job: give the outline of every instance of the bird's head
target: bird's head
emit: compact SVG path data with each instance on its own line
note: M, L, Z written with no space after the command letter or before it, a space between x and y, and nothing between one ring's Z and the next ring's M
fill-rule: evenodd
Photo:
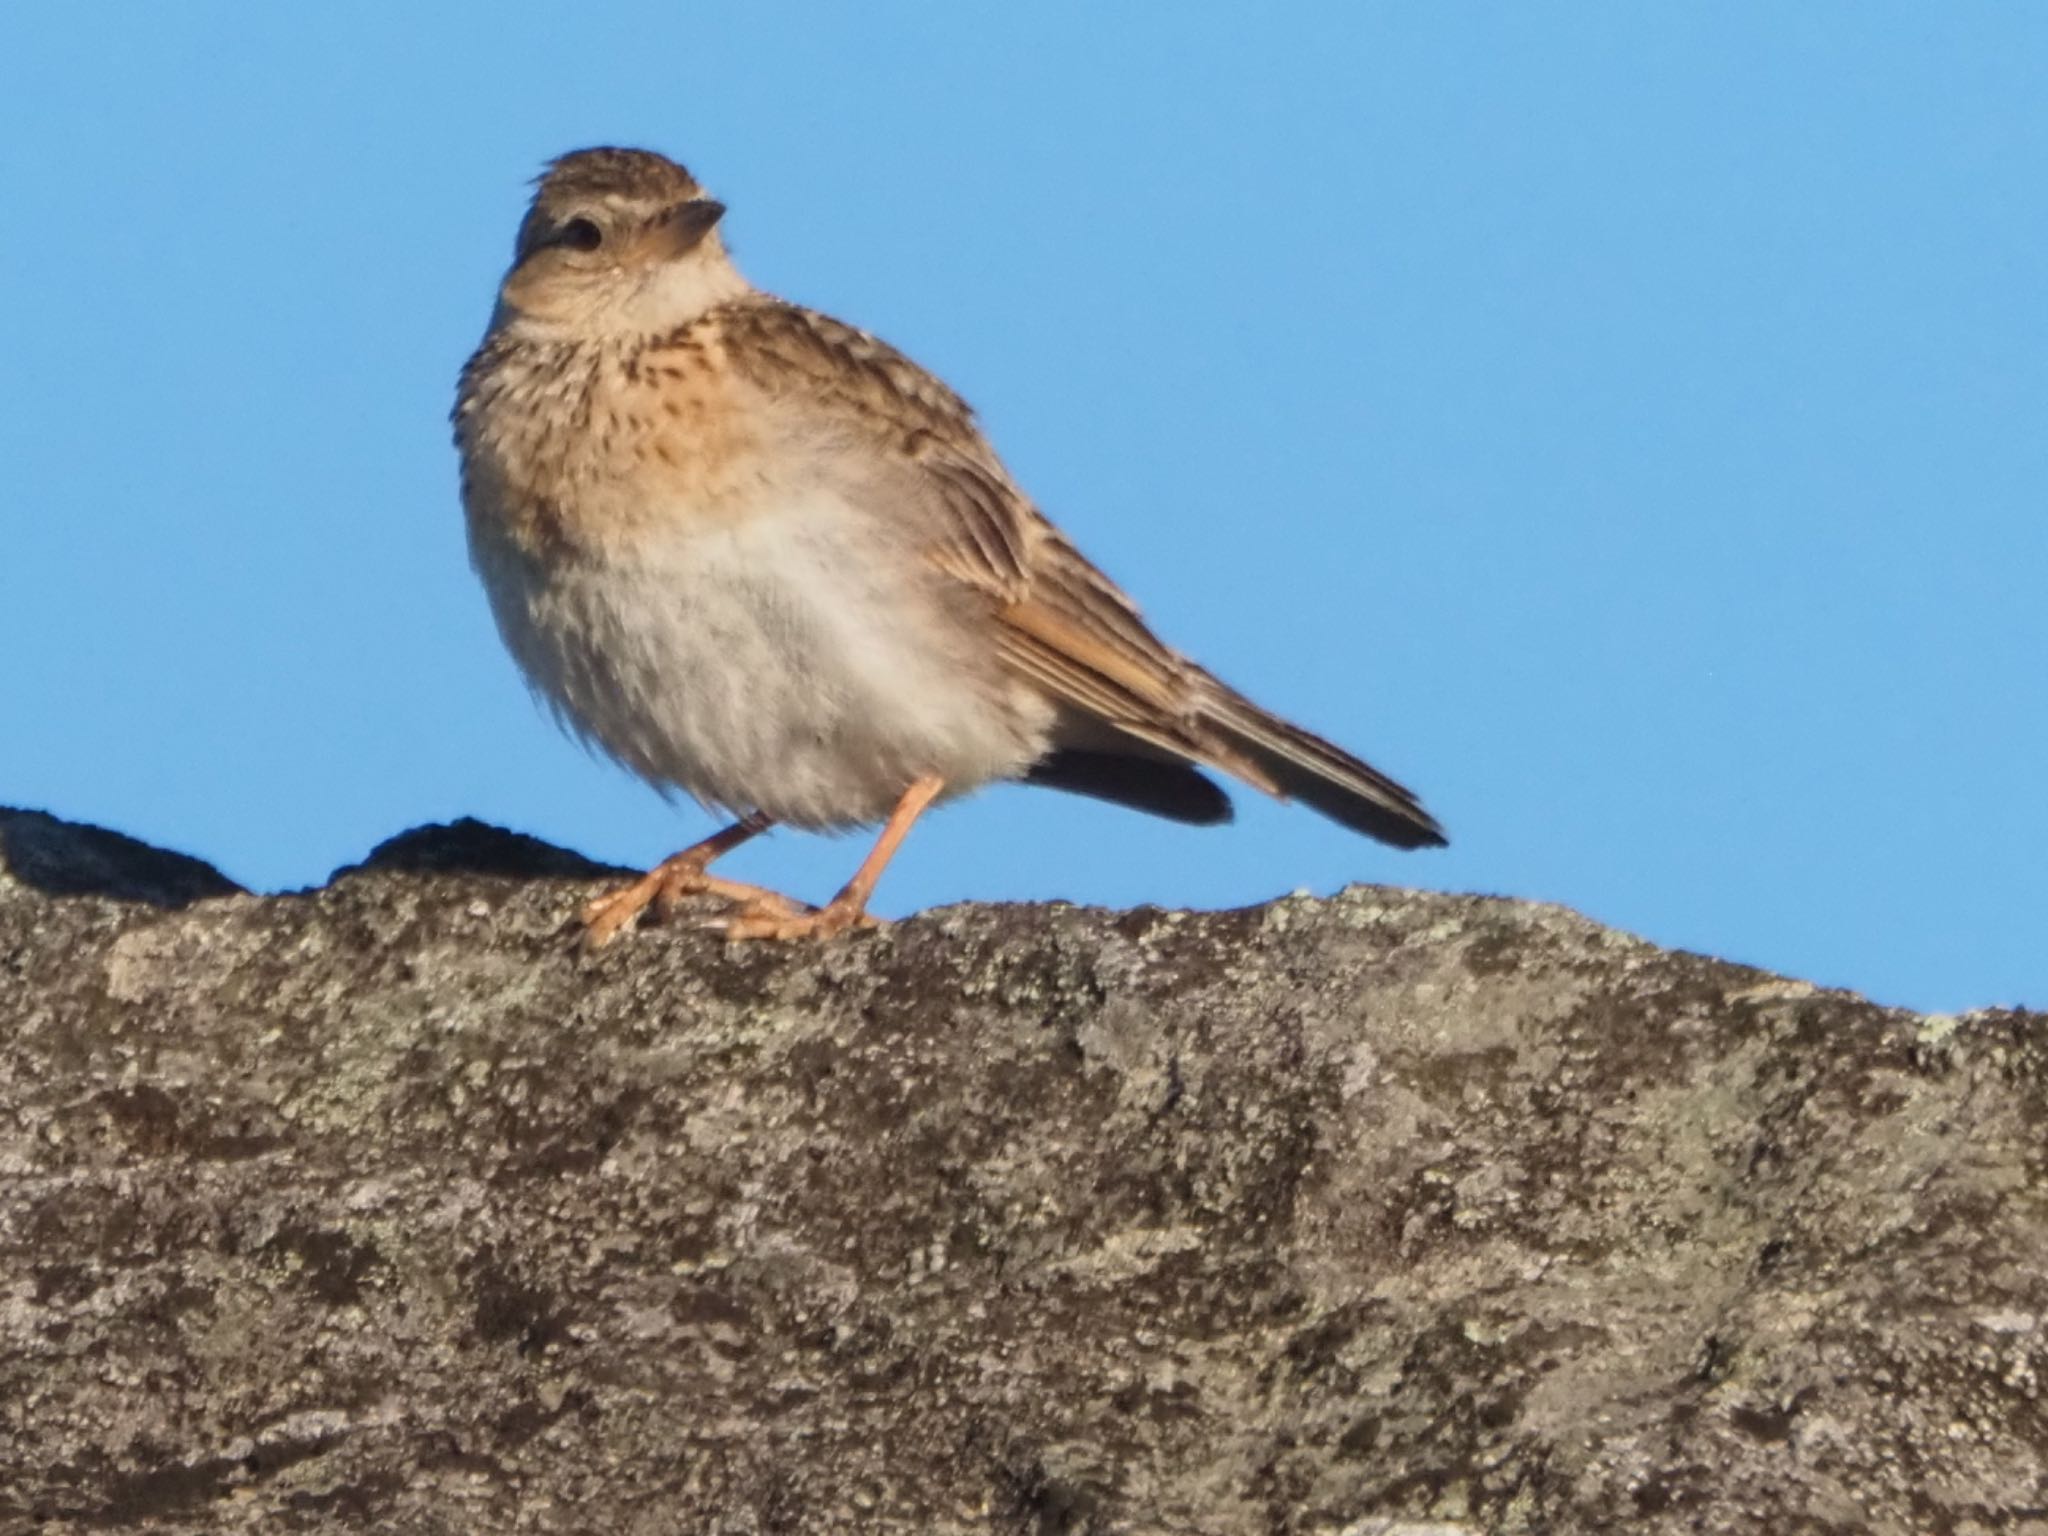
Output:
M514 258L500 291L501 317L542 329L592 337L655 334L673 329L748 289L725 250L717 227L724 210L682 166L652 151L594 147L560 156L543 173L519 230Z

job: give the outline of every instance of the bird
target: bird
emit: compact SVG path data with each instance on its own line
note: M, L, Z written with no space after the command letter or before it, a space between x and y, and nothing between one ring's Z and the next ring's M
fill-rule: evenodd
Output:
M679 792L732 817L731 824L582 908L583 941L600 947L651 911L670 918L693 895L721 903L704 925L732 940L824 939L873 922L866 909L879 877L915 821L934 804L1004 780L1044 785L1197 826L1229 821L1233 805L1210 769L1399 849L1444 845L1444 830L1409 789L1340 747L1269 712L1155 636L1132 601L1041 512L995 453L968 404L939 378L872 334L754 287L735 265L724 240L726 210L680 163L650 150L599 146L560 155L537 177L485 335L462 371L452 414L469 551L502 639L532 689L571 733L672 798ZM881 827L851 879L822 907L711 873L715 859L777 825L818 831Z

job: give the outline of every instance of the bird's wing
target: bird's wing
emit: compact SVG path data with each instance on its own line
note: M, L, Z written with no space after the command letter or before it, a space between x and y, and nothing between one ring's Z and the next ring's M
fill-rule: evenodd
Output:
M1442 841L1441 832L1408 791L1341 749L1268 714L1156 638L1132 602L1040 513L1009 475L958 394L884 342L824 315L777 302L751 301L719 313L730 356L779 402L820 417L823 428L887 457L918 490L911 500L932 510L919 531L921 552L935 571L986 601L996 622L998 653L1012 671L1135 750L1212 765L1276 797L1296 795L1348 825L1401 846Z
M951 583L985 598L997 622L999 654L1012 668L1064 703L1177 757L1203 756L1191 726L1191 665L1151 634L1130 602L1065 540L1016 485L980 431L969 406L939 380L878 338L810 310L755 301L719 312L729 355L782 404L819 417L826 436L851 437L887 460L918 489L911 502L928 510L917 531L920 554Z

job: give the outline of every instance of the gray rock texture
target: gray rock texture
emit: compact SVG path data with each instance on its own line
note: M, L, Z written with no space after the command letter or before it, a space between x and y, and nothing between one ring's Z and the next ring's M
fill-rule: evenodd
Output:
M1221 914L963 906L815 948L728 947L678 925L582 955L564 925L605 872L572 855L473 824L408 834L318 892L252 897L195 862L29 813L0 813L0 1531L886 1533L2048 1532L2048 1017L2005 1012L1922 1019L1709 958L1666 952L1551 906L1370 888Z

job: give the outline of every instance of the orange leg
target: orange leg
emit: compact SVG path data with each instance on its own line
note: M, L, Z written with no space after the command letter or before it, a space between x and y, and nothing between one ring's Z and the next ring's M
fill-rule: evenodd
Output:
M651 904L662 918L669 917L683 897L702 893L735 902L743 914L786 919L803 915L800 905L764 888L709 875L706 870L713 861L773 826L772 818L754 812L729 827L669 858L632 884L589 903L583 911L584 941L587 948L597 949L638 918Z
M729 940L827 938L869 920L864 910L879 878L919 815L930 806L943 788L943 780L929 774L916 780L903 794L864 861L840 892L823 909L782 914L743 910L731 918L711 921L706 926L722 931Z

